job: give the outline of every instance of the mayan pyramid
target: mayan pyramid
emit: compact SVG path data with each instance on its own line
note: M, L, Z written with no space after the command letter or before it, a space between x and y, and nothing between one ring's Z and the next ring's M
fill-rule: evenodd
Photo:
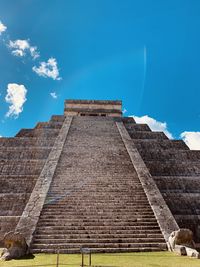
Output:
M79 252L81 247L87 247L96 252L151 251L167 250L167 241L171 232L180 228L188 228L192 230L196 244L200 243L200 151L191 151L182 140L169 140L163 132L152 132L146 124L136 124L133 118L122 117L122 101L72 100L65 100L64 115L52 116L48 122L39 122L34 129L22 129L14 138L0 138L0 240L6 232L16 230L24 234L33 252L56 252L58 248L61 253Z

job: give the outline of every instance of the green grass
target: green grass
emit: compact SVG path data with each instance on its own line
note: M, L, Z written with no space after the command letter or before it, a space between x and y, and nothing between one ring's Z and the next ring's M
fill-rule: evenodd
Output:
M92 265L97 266L108 266L131 267L200 267L200 259L196 259L185 257L178 256L173 253L167 252L151 252L147 253L127 253L105 254L92 254ZM0 261L0 266L3 267L31 266L42 265L42 266L47 265L45 267L56 266L56 259L57 255L49 254L36 254L33 259L24 259L8 261L9 262ZM61 254L59 257L59 264L64 264L60 266L72 267L79 266L81 265L81 255L73 254ZM85 259L85 264L88 264L88 260L87 255Z

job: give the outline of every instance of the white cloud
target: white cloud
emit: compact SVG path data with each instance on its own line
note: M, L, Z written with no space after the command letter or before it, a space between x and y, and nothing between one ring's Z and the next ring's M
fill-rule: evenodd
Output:
M15 56L23 57L24 56L28 53L30 53L31 57L34 59L38 58L40 56L36 46L31 46L29 42L29 40L19 40L11 41L10 39L8 47L12 50L12 54Z
M140 117L136 116L135 117L134 115L129 117L133 117L135 119L136 123L141 123L148 124L148 125L152 131L157 131L164 132L168 138L173 139L173 138L172 134L168 131L167 127L167 123L166 122L162 122L158 121L153 118L152 118L147 115Z
M0 20L0 35L4 32L5 32L7 28Z
M123 114L127 113L127 110L124 108L122 112Z
M26 95L27 91L24 85L14 84L16 83L10 84L12 83L8 84L7 93L6 97L5 98L6 102L10 104L8 112L6 113L6 117L11 117L13 116L17 118L20 112L21 113L23 110L23 106L26 100Z
M61 80L61 78L59 76L59 71L57 66L57 62L55 58L49 58L47 62L40 62L40 66L38 68L35 66L32 68L34 72L35 72L40 76L47 78L47 77L51 78L55 80Z
M30 47L30 53L34 60L35 59L37 58L40 57L40 55L38 51L37 52L37 47L36 46L32 47L34 46Z
M58 97L59 96L55 93L57 92L51 92L50 94L52 98L57 99Z
M189 147L191 149L196 150L200 150L200 132L190 132L186 131L180 134L181 137L184 141Z

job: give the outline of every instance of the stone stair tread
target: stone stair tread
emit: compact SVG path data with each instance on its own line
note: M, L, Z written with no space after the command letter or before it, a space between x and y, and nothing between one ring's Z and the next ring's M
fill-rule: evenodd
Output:
M121 234L117 233L113 234L112 233L106 234L105 233L101 234L87 233L88 232L83 233L79 233L81 232L75 234L69 233L68 235L63 233L61 237L59 234L54 234L52 233L50 234L46 233L48 234L42 233L44 234L39 234L37 233L34 238L34 240L48 239L67 239L65 238L72 239L77 239L77 237L86 238L111 238L115 239L120 238L146 238L150 237L151 238L158 238L158 237L163 239L163 237L161 233L156 233L155 231L151 233L146 232L144 233L140 233L136 232L135 234L131 233Z
M151 226L147 225L149 226L130 226L114 227L112 228L104 226L95 227L91 226L93 227L86 226L88 227L78 227L62 226L64 227L59 226L55 227L49 226L41 226L37 228L36 233L40 231L42 231L46 232L51 231L51 233L59 232L60 233L69 232L70 230L70 234L72 232L76 232L78 233L82 231L86 232L89 231L95 231L95 233L101 232L99 233L101 233L105 231L105 234L107 231L120 232L128 232L136 230L142 231L146 232L152 229L155 231L155 230L159 230L160 232L160 228L157 226Z
M150 247L134 248L97 248L93 248L91 249L92 253L112 253L129 252L155 252L163 250L167 250L166 249L165 247L153 247L154 246ZM31 251L33 253L56 253L59 251L60 254L75 254L80 253L80 248L75 249L71 248L67 249L58 249L60 248L54 249L38 249L32 248Z
M92 222L110 222L110 221L114 223L121 222L125 219L127 223L128 222L143 222L156 221L155 217L151 216L149 219L149 217L145 217L143 218L138 216L134 218L132 217L131 219L127 218L92 218L76 218L78 217L72 218L62 218L62 221L65 222L65 221L70 222L72 221L73 222L87 223ZM40 221L43 222L59 222L60 220L60 218L40 218ZM196 195L199 197L199 194Z
M34 239L34 244L43 244L47 243L50 244L54 244L61 243L59 244L67 243L65 244L80 243L134 243L132 244L139 243L145 243L149 242L153 243L162 242L166 243L165 242L163 238L164 237L157 238L159 237L153 237L151 238L147 237L141 238L143 237L137 237L133 238L106 238L108 239L101 238L91 239L93 238L89 238L81 239L83 238L71 239L72 238L64 239L60 239L62 238L56 239Z
M114 121L110 118L103 119L85 118L74 117L56 169L54 177L49 189L35 232L31 249L34 251L40 250L46 252L55 250L59 248L63 251L79 252L81 246L89 246L96 251L132 251L149 250L153 249L158 250L166 249L166 245L158 224L139 179L133 166ZM151 134L147 126L135 126L135 129L143 129L142 134L154 137L167 138L161 133ZM46 127L46 124L42 124L37 127Z
M147 246L151 247L152 246L159 247L161 246L166 247L166 243L164 242L157 243L155 242L148 242L130 243L93 243L88 241L87 243L67 243L58 243L54 244L48 243L48 248L55 247L61 248L65 248L70 247L68 248L79 247L83 247L83 244L84 244L85 247L96 248L103 246L104 247L118 247L122 246L127 247L143 247L141 246L149 247ZM32 248L42 247L41 248L46 246L46 244L35 243L32 246Z

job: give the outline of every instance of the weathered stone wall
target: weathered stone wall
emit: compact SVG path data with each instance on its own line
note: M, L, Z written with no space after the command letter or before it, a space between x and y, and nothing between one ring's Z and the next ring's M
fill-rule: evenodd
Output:
M122 106L122 102L120 101L104 101L86 100L66 100L65 103L65 108L74 109L72 108L82 109L86 109L95 110L99 109L112 110L117 110L121 112Z
M159 133L148 132L148 134L138 127L138 131L132 132L135 126L134 122L124 120L125 126L132 138L132 141L137 148L149 171L153 178L179 226L183 228L188 228L192 230L194 234L196 243L200 243L200 200L200 151L191 151L182 140L170 140Z
M125 146L128 152L134 167L136 171L147 197L152 209L153 209L154 213L166 242L167 244L170 235L173 231L177 231L179 228L174 218L162 196L157 186L149 172L142 159L137 149L131 139L127 131L122 122L116 122L121 136Z
M10 230L14 230L25 207L29 199L31 193L39 176L47 158L55 141L55 139L62 125L62 120L65 116L58 116L49 121L51 122L37 124L36 129L22 130L13 138L0 138L0 243L4 234ZM55 122L56 127L53 126Z
M85 100L66 100L65 103L65 109L64 111L65 115L69 116L73 116L82 114L85 115L89 115L93 114L101 116L103 114L107 116L111 117L115 116L120 117L122 113L122 102L120 101L105 101Z
M41 137L39 138L44 137L51 137L55 138L58 134L59 133L59 129L46 128L46 127L44 128L27 129L23 129L15 136L18 137Z
M55 171L60 155L62 151L65 140L67 136L72 119L71 117L67 117L63 123L62 127L49 154L44 166L38 178L29 200L16 227L16 231L22 233L26 240L28 246L30 246L32 239L33 234L35 230L40 214L44 204L45 199Z

